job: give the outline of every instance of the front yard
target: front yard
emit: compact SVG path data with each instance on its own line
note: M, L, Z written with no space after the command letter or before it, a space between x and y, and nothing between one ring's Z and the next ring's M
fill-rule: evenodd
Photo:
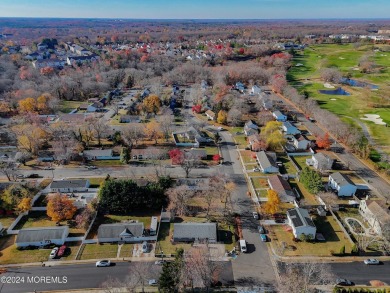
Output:
M80 260L93 259L97 259L116 258L117 256L118 246L119 245L115 243L113 244L108 243L106 244L85 244L85 245L80 257Z
M285 225L277 225L269 227L270 233L271 243L278 254L289 256L332 256L332 253L337 253L340 251L341 247L345 245L345 249L346 253L351 253L352 245L347 238L342 230L332 216L326 216L328 217L314 219L314 222L317 228L317 233L322 233L326 240L323 242L301 242L303 241L296 242L292 239L294 238L289 226Z

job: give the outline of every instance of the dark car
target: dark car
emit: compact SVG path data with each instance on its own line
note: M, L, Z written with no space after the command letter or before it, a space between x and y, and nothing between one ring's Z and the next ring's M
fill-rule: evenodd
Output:
M28 178L39 178L39 174L34 173L29 175L28 174Z
M345 279L337 279L336 281L336 285L341 286L352 286L355 284L349 280Z

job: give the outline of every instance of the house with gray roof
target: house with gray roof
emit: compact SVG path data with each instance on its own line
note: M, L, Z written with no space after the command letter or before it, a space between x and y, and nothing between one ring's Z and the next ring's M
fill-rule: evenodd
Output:
M287 121L284 121L282 125L282 129L284 133L284 134L289 135L294 135L301 134L301 131L291 123Z
M57 180L52 182L50 186L50 191L53 192L81 192L88 191L88 189L90 184L89 180L85 179L77 179L73 180Z
M279 169L275 162L273 158L265 152L263 151L259 151L261 152L256 153L256 158L262 172L265 173L278 173L279 171Z
M315 239L316 233L316 227L309 214L308 210L301 208L295 208L287 211L288 224L291 226L293 234L295 238L299 238L303 234L310 237L310 238Z
M338 196L353 196L355 193L357 189L356 185L352 182L348 176L339 172L335 172L337 173L330 174L329 177L328 186L336 192Z
M311 156L313 157L309 159L306 159L306 163L308 166L312 166L316 169L320 171L331 170L334 162L334 159L332 159L327 155L322 153L318 153Z
M206 241L210 243L214 243L217 242L217 223L196 223L191 222L187 223L174 223L173 242L190 242L199 241L201 242Z
M98 233L97 237L99 243L110 242L138 243L147 240L152 240L150 237L146 238L144 229L144 225L141 221L137 223L126 223L104 224L100 225L98 229ZM157 236L152 237L155 240L157 240Z
M97 149L93 150L86 150L83 152L83 156L88 160L105 160L120 159L120 156L113 156L113 150L111 149L105 149L103 150Z
M287 121L287 116L282 113L280 112L282 111L277 110L272 113L273 117L277 120L275 121L279 121L282 122Z
M28 228L19 230L19 232L15 243L17 248L18 247L35 246L39 247L51 244L62 245L65 243L65 239L68 237L69 231L68 226L61 226L59 227L42 227Z
M250 136L256 134L258 134L259 130L259 127L251 120L249 120L245 123L244 128L244 132L246 136Z

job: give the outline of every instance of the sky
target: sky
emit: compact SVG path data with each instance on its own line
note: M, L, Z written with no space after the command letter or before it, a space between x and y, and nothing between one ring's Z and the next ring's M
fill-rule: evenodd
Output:
M0 17L53 17L76 18L121 18L152 19L306 19L329 18L390 18L390 0L384 0L114 0L0 0Z

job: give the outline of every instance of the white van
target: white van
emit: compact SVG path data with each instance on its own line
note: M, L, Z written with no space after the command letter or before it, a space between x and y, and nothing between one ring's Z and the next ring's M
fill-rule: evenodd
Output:
M247 252L246 241L244 240L239 240L240 248L241 252L245 253Z

